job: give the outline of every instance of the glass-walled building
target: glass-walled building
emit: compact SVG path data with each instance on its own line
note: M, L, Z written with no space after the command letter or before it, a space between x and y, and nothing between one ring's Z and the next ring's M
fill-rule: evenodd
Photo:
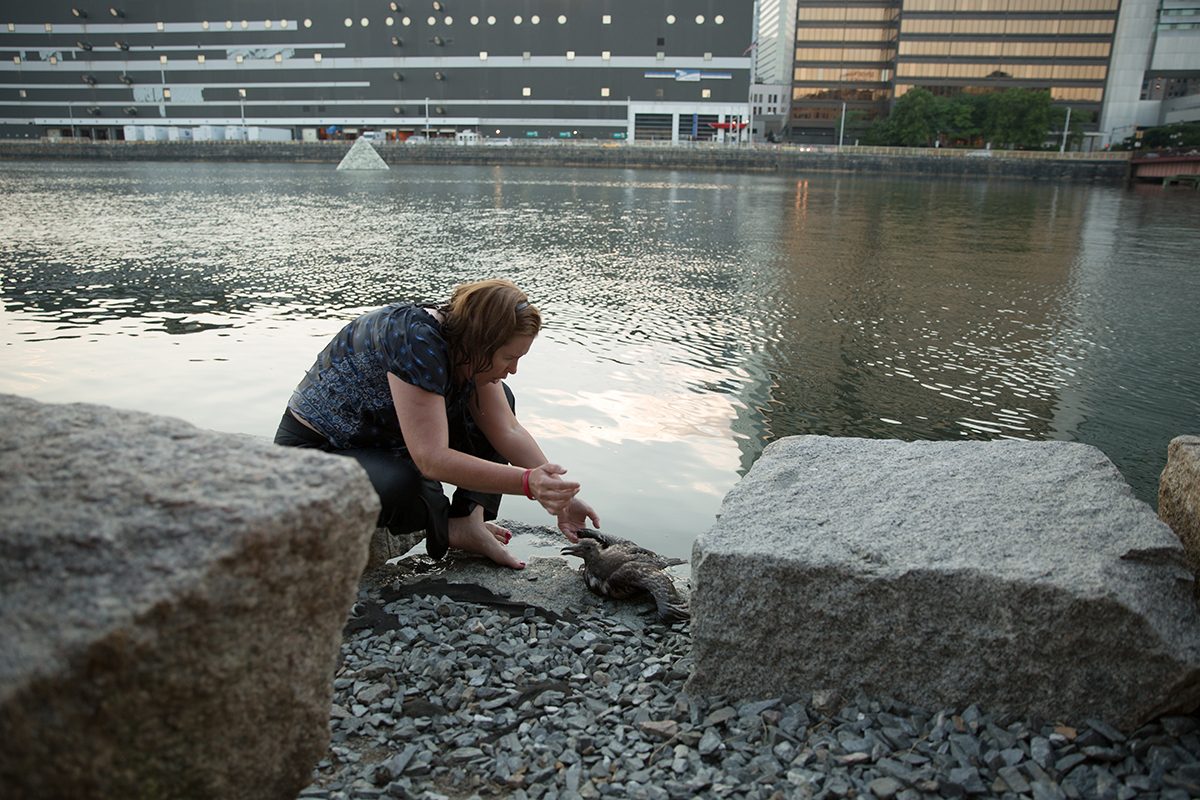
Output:
M799 0L797 5L792 105L785 137L791 141L834 143L845 128L847 139L887 113L892 103L916 86L940 95L996 91L1016 87L1049 91L1054 102L1097 115L1103 100L1120 0Z
M896 63L895 94L897 98L917 85L937 94L986 91L1015 87L1049 90L1052 100L1097 113L1101 107L1119 0L905 0Z
M797 12L793 89L789 139L803 141L835 142L842 129L843 113L851 127L865 125L888 112L895 61L901 6L900 0L877 0L873 2L841 2L834 0L799 0Z

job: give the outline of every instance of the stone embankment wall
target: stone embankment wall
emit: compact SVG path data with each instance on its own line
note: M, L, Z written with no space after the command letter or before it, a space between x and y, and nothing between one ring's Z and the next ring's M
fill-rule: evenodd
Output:
M754 147L679 147L626 144L541 144L514 143L508 146L382 143L373 146L389 165L428 164L648 168L796 174L826 172L1115 183L1128 181L1130 163L1123 153L1077 154L850 147L841 149L759 145ZM352 142L93 142L40 140L36 141L0 141L0 159L105 159L114 160L310 162L338 164L349 149Z

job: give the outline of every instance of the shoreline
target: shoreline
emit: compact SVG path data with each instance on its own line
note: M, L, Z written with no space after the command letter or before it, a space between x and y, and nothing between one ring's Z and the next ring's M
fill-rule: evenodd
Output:
M388 165L445 165L634 168L781 174L830 173L866 174L1124 184L1130 179L1130 154L1125 152L1067 153L1036 151L963 150L944 148L845 147L788 145L720 146L703 143L681 146L631 143L583 142L533 144L524 141L496 140L506 142L501 146L386 142L372 145ZM338 164L351 147L351 141L283 142L235 141L106 141L41 139L37 140L0 140L0 160L60 160L274 162Z

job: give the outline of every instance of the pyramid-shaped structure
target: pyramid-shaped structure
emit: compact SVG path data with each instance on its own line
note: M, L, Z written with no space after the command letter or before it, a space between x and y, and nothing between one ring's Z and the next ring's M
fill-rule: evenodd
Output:
M358 138L336 168L340 170L386 170L390 168L373 147L370 142L362 138Z

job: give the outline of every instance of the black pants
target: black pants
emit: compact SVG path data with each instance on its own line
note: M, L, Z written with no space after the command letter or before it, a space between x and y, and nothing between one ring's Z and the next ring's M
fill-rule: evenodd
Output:
M495 520L502 496L457 488L451 501L447 501L440 482L423 477L404 448L335 448L322 436L296 419L290 412L285 410L273 441L279 445L319 449L334 454L352 457L364 468L381 501L381 510L377 523L397 536L424 529L426 533L426 550L433 558L441 558L448 549L448 519L469 516L477 505L483 507L485 520ZM507 463L495 450L468 416L460 420L449 419L451 447L471 455L499 463ZM508 386L502 383L510 407L515 411L515 398Z

